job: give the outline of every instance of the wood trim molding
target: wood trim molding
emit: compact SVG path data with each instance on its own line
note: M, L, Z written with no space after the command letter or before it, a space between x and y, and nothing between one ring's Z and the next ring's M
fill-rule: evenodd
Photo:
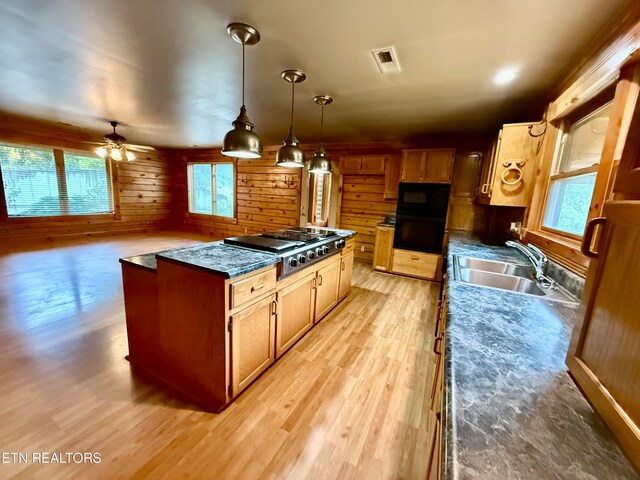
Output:
M640 21L636 19L633 25L605 48L590 62L588 66L572 84L551 103L548 113L547 120L554 120L571 112L617 80L621 68L640 48Z
M564 237L540 230L525 232L525 239L542 249L547 255L552 260L582 277L586 276L587 271L589 264L589 259L581 253L580 248L581 242L579 241Z

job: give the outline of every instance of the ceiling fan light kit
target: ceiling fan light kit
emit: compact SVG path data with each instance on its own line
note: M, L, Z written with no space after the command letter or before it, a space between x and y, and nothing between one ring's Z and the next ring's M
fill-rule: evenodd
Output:
M241 158L261 158L263 147L260 139L257 134L253 131L254 126L250 121L247 115L244 98L245 82L245 45L253 45L259 42L260 38L259 32L254 28L249 25L242 23L232 23L227 26L227 31L231 38L242 45L242 105L240 109L240 114L232 124L234 128L227 133L224 138L222 152L223 155Z
M331 163L323 146L322 139L323 141L323 129L324 109L325 105L329 105L333 102L333 98L328 95L319 95L313 97L313 101L317 104L321 106L320 140L320 142L315 152L314 156L309 163L308 170L310 173L321 174L330 174L332 169Z
M304 167L305 158L305 154L299 147L299 142L293 131L294 110L295 90L295 84L303 82L307 77L301 70L291 69L282 72L281 75L284 80L292 84L291 116L289 133L283 142L283 144L276 153L276 165L285 167L300 168Z
M101 157L106 159L109 158L116 161L120 161L124 159L128 161L132 161L136 159L135 154L126 148L125 141L126 143L126 138L115 131L119 123L115 121L109 121L114 131L104 136L104 144L94 150Z

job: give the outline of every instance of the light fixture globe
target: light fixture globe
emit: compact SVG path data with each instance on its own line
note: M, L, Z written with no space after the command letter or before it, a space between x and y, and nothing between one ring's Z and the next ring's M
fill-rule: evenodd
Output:
M246 109L244 105L240 108L240 114L232 124L235 127L227 133L224 138L222 152L223 155L241 158L261 158L263 149L261 141L257 134L253 130L254 127L246 114Z
M263 149L261 141L257 134L253 130L254 126L250 121L246 113L244 94L245 76L245 45L253 45L259 42L260 38L259 32L254 28L249 25L242 23L232 23L227 26L227 31L231 38L242 45L242 105L240 109L240 113L236 119L232 124L234 128L225 135L223 143L222 154L228 156L240 158L261 158Z
M315 152L314 156L310 161L308 169L309 173L322 174L327 174L331 173L332 169L331 163L328 158L327 154L322 145L320 144Z
M289 134L283 142L283 146L279 148L276 154L276 166L295 168L300 168L304 167L305 159L305 154L298 146L299 142L293 131L294 110L295 90L295 84L303 82L307 77L301 70L291 69L282 71L281 75L284 80L292 84L291 114Z

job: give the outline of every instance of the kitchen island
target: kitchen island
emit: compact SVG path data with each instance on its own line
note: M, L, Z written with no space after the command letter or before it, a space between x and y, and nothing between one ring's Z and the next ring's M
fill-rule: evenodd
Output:
M350 287L355 232L347 230L330 230L339 240L331 251L293 270L284 270L285 254L273 253L226 244L222 241L121 259L129 349L128 359L164 383L184 393L196 403L209 411L221 411L346 296Z

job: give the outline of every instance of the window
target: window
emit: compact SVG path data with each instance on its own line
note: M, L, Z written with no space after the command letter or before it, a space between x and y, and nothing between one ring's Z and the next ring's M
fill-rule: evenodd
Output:
M309 210L310 214L309 221L310 225L322 226L326 226L328 222L330 198L331 174L318 174L310 173L309 205Z
M8 217L36 217L103 213L113 212L110 176L107 162L103 158L62 153L62 151L44 150L5 145L0 145L0 162Z
M542 223L542 228L568 236L581 237L584 232L605 137L611 111L611 101L572 123L566 122L564 127L555 168L552 171Z
M235 184L233 163L195 163L187 165L188 187L188 203L190 213L220 216L234 218L234 194Z

